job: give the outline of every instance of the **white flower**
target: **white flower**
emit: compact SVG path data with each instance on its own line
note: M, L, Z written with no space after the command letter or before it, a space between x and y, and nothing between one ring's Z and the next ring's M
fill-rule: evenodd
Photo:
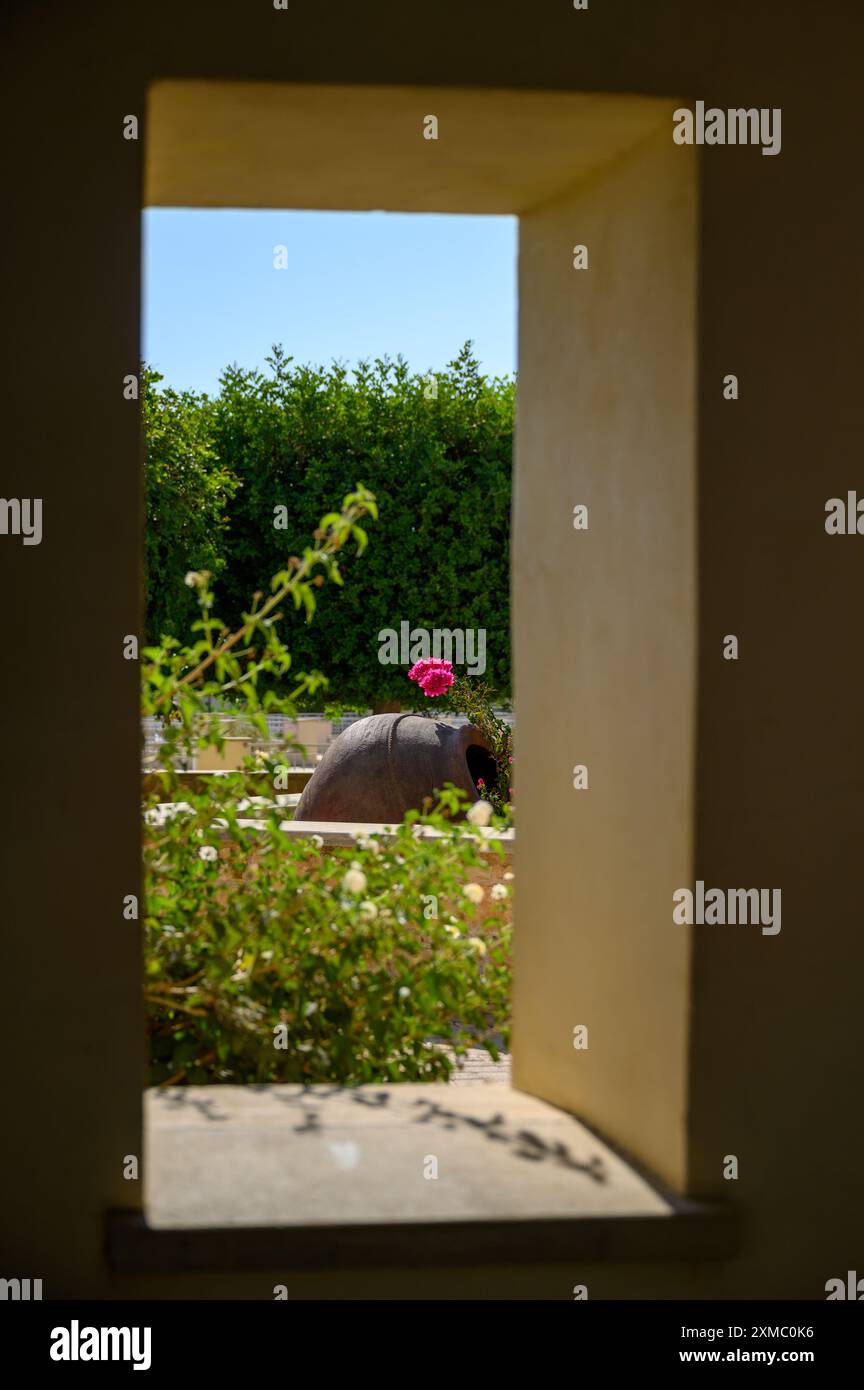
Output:
M411 992L409 988L405 986L401 986L398 991L398 996L401 1000L409 997Z
M448 923L444 925L444 930L446 933L454 938L459 938L461 934L458 927Z
M467 943L477 955L484 956L487 952L487 945L481 938L475 937L470 937Z
M491 898L496 901L501 901L507 898L509 894L506 885L502 884L495 884L491 889Z
M467 820L473 825L480 827L485 827L489 825L493 810L492 805L487 801L483 800L479 800L471 806L467 814Z
M514 879L514 875L512 871L506 871L502 876L505 881L511 881Z
M208 845L202 845L199 849L198 853L201 860L208 862L215 862L218 858L218 852L215 847Z
M353 895L359 896L365 892L367 887L367 881L366 876L359 867L352 867L345 874L342 881L344 891Z
M194 571L190 571L186 573L184 580L185 585L191 588L194 588L198 586L201 577L199 572Z
M366 920L372 921L378 917L378 908L371 900L365 900L360 903L359 910L362 917Z
M368 837L357 834L356 836L358 847L364 850L377 854L381 854L381 846L379 841Z
M323 836L314 833L311 837L311 843L317 848L321 848L324 843Z
M463 886L462 892L473 904L478 905L483 901L485 894L484 889L478 884L472 883L468 883Z
M307 1002L304 1008L304 1017L309 1017L318 1011L318 1004L314 1002Z

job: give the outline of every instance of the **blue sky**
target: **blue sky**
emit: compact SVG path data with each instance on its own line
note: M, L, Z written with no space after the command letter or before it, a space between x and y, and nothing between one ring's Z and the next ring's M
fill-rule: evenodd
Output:
M328 364L336 357L352 366L359 358L403 354L417 372L443 367L469 337L487 375L508 374L516 368L516 279L517 219L508 217L252 210L148 209L144 214L143 356L173 387L215 393L221 371L229 364L263 368L272 344L279 341L296 361ZM287 269L274 269L274 246L287 247Z

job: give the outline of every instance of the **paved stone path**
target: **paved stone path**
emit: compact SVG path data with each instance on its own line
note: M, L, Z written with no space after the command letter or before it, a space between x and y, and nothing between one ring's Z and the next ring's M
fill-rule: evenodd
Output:
M502 1054L496 1063L483 1048L471 1048L464 1057L457 1060L457 1067L450 1079L450 1085L473 1084L480 1082L493 1082L510 1084L510 1054Z

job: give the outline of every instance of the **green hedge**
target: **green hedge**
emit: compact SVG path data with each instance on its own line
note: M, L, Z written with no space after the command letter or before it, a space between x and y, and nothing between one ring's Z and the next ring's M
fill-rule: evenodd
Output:
M414 628L486 629L487 680L500 699L509 696L511 680L509 637L509 554L514 382L483 377L469 343L435 380L410 374L402 359L323 369L295 365L275 346L267 375L232 367L224 372L216 398L161 390L153 373L146 374L148 635L151 642L167 631L186 638L195 603L182 581L187 570L209 569L216 575L216 612L235 627L251 592L301 550L332 498L349 492L358 479L375 494L381 514L364 555L344 558L345 587L329 589L309 627L299 617L290 635L295 670L321 670L329 679L329 699L351 706L414 698L404 667L380 665L378 632L407 620ZM276 509L287 508L286 529L274 527Z
M217 458L212 445L214 429L214 406L206 397L160 388L161 375L145 368L142 379L142 414L146 444L145 491L146 520L147 634L151 643L167 633L185 639L198 612L194 594L183 580L191 570L209 570L217 581L226 567L228 546L228 509L241 481Z

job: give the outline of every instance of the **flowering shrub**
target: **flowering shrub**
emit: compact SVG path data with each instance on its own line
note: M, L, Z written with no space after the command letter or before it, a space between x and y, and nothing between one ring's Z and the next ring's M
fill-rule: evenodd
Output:
M454 683L455 678L453 672L451 662L435 658L426 658L418 661L410 669L408 673L409 679L416 681L422 689L426 697L433 698L445 694Z
M491 750L497 769L494 785L487 787L482 779L477 782L478 789L500 815L510 816L512 796L512 730L508 724L496 716L492 710L490 692L484 684L466 676L455 675L450 661L437 658L422 658L408 670L408 677L417 683L427 698L446 697L445 708L465 715L484 736Z
M316 845L284 836L272 821L264 832L227 835L214 856L195 852L194 843L213 832L191 818L173 817L152 860L147 922L147 1001L151 1038L151 1078L154 1082L247 1081L358 1082L447 1079L456 1053L481 1044L497 1057L496 1041L506 1041L509 982L509 931L505 902L466 877L487 863L478 838L435 815L421 818L411 812L390 843L374 841L326 854ZM441 839L418 838L413 831L418 823L440 829Z
M170 638L144 651L142 711L162 717L164 733L158 789L146 801L144 834L146 1001L153 1083L283 1081L354 1082L444 1079L468 1044L485 1045L494 1057L498 1041L506 1044L509 985L509 931L506 884L487 893L477 881L500 846L484 852L481 835L492 811L480 802L458 826L451 817L461 809L457 792L447 789L433 815L410 813L389 842L359 841L350 849L325 850L319 840L290 838L281 828L286 813L271 797L248 803L261 789L260 765L249 759L241 772L207 778L205 788L193 791L178 772L198 748L221 745L220 718L213 702L233 697L250 723L266 736L265 711L294 712L297 695L315 688L320 676L296 675L291 697L277 698L271 689L259 697L259 676L286 677L291 659L278 633L284 603L313 617L317 590L325 580L341 583L337 554L352 539L361 553L367 541L359 520L375 513L374 497L361 487L321 521L313 545L273 578L269 598L257 593L241 627L232 633L213 614L214 598L206 572L186 575L201 615L193 631L201 635L187 648ZM170 815L156 803L173 802Z

